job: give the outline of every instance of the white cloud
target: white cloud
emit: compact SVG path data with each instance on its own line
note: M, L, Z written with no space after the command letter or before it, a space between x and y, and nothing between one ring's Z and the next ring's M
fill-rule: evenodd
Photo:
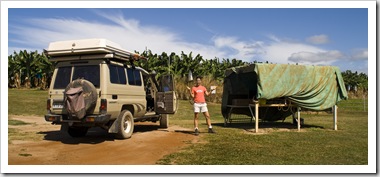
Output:
M281 40L276 36L272 34L271 34L267 36L269 37L268 38L272 40L273 41L277 42L281 42L283 40Z
M297 40L289 39L282 39L274 35L269 35L268 38L272 40L268 42L260 41L240 41L237 37L225 36L224 37L218 36L213 39L215 47L220 50L231 50L228 58L236 58L241 59L244 61L253 61L255 60L263 62L267 61L273 63L277 63L281 64L292 63L308 64L319 65L329 65L338 59L342 58L344 56L341 52L333 50L329 51L310 45L297 42L293 42Z
M222 58L235 58L250 62L255 60L260 61L268 61L274 63L288 63L295 62L307 64L311 64L322 63L329 64L339 57L339 53L332 51L326 51L317 47L287 39L281 39L273 35L267 37L272 40L266 42L264 41L242 40L237 37L231 36L214 36L211 40L213 44L190 43L183 40L180 35L173 32L166 28L158 26L148 26L135 19L125 19L121 13L105 14L101 12L94 13L108 20L108 22L86 21L79 19L59 19L55 18L43 19L28 19L29 25L21 26L12 26L10 32L18 37L15 39L10 38L8 39L19 46L9 46L9 54L14 52L10 49L20 48L21 45L31 49L42 51L42 49L46 49L49 43L54 41L67 40L90 38L105 38L120 44L126 50L142 52L147 48L158 54L163 52L180 54L182 51L187 54L191 52L195 55L200 53L205 59Z
M220 48L222 47L226 47L237 48L239 44L240 46L241 44L241 42L238 42L237 38L233 37L216 37L215 36L214 41L215 46Z
M368 49L354 49L351 57L352 60L368 60Z
M266 50L265 43L262 41L244 41L240 40L236 37L225 36L217 36L212 39L217 50L222 51L227 54L226 55L222 57L218 56L221 58L233 58L240 59L244 61L251 62L258 59L262 58L262 56L266 54Z
M222 50L231 50L229 54L228 58L236 58L241 59L244 61L254 61L254 60L263 62L267 61L273 63L280 63L284 64L289 63L312 64L320 64L329 65L337 59L343 56L339 51L327 51L323 49L310 45L297 42L293 39L283 39L276 36L272 34L267 36L270 40L269 42L259 41L244 41L240 40L236 37L227 36L223 36L213 37L214 45L217 49Z
M308 52L321 52L325 51L321 49L316 47L300 43L292 43L279 41L275 41L266 47L267 55L264 56L264 60L266 60L275 63L282 63L284 64L293 62L295 61L289 59L294 53L303 52L301 51ZM299 63L303 63L303 60L302 62L300 61ZM309 64L307 61L305 64Z
M178 54L182 51L186 53L200 54L206 58L213 58L217 56L221 56L226 55L226 53L217 49L216 47L197 43L189 43L184 41L176 34L162 27L152 26L143 26L138 20L130 19L124 19L121 15L111 16L102 15L116 24L108 24L96 22L91 22L75 19L57 19L53 18L47 19L29 19L30 25L12 27L11 33L17 35L17 39L8 38L17 46L9 46L8 54L14 53L12 49L23 47L34 48L40 51L47 48L49 43L54 41L67 40L90 38L105 38L120 44L124 49L132 51L136 50L140 52L144 51L146 47L154 52L159 54L163 52L169 53L174 52Z
M340 52L336 50L331 50L333 51L317 52L307 52L301 51L303 52L294 53L289 57L289 61L298 62L298 63L317 64L329 64L337 60L342 58L344 55Z
M329 42L329 39L327 35L323 34L319 35L315 35L310 37L306 39L306 41L311 43L314 44L324 44Z

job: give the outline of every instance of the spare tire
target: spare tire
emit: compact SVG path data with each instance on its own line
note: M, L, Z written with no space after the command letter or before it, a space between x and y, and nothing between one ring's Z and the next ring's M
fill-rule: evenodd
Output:
M82 119L85 115L92 114L93 114L96 104L97 98L97 94L95 86L90 82L86 80L82 79L77 79L73 81L66 87L66 88L64 92L64 107L68 114L69 118L73 118Z

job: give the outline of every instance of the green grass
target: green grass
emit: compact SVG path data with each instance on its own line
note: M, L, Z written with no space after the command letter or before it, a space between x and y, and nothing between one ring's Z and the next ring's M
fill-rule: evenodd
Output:
M8 144L12 144L12 141L16 140L29 141L33 141L42 140L44 135L40 134L33 133L29 132L22 132L21 130L14 128L8 128Z
M37 89L33 90L21 89L8 89L8 114L17 115L36 115L41 116L45 114L46 114L46 101L48 97L48 91L39 90Z
M230 127L223 127L224 121L220 111L221 105L210 103L208 106L213 126L217 133L213 134L202 133L207 131L207 126L204 117L200 116L199 126L201 133L198 140L202 143L193 143L178 152L166 156L157 162L159 164L177 164L181 165L194 164L200 165L207 164L219 165L217 164L234 165L246 164L275 165L362 165L368 164L368 113L362 110L362 107L345 109L344 105L351 105L359 100L350 99L341 102L338 111L338 131L332 130L333 126L332 115L325 113L311 114L301 113L301 117L304 118L305 124L302 128L302 132L297 132L295 128L286 128L292 130L286 132L280 131L281 125L285 125L289 126L292 122L291 118L287 118L284 123L280 122L265 125L267 127L273 126L273 131L265 134L257 134L246 131L254 128L254 124L249 122L236 124L233 123ZM33 90L26 90L8 89L9 93L8 97L9 101L9 114L30 115L44 115L46 111L46 105L47 91ZM185 128L193 129L193 108L188 101L180 101L178 113L170 117L170 124L174 125L178 125ZM13 140L22 140L41 139L41 137L27 133L23 133L18 130L13 128L9 128L9 143ZM10 120L7 124L24 124L19 122ZM260 127L264 126L260 121Z
M25 157L32 156L32 154L24 153L20 153L19 156L24 156Z
M14 126L21 125L26 125L31 123L25 123L27 122L12 119L8 119L8 125L16 125Z
M348 112L361 112L363 113L368 112L368 99L359 98L357 99L350 99L342 101L338 103L338 110Z
M198 143L192 144L179 152L168 155L159 161L158 164L201 165L211 164L216 165L242 165L240 164L253 165L359 165L368 164L368 120L368 114L361 112L351 112L347 113L343 112L338 112L338 130L334 132L333 127L332 115L327 113L309 114L300 114L306 124L301 128L301 132L296 132L296 126L290 131L285 132L280 130L281 125L290 125L292 121L289 116L284 123L280 121L272 124L266 123L266 127L273 125L273 132L262 134L247 133L247 130L254 129L254 123L243 123L233 124L229 127L224 127L219 104L209 104L208 106L214 128L218 134L201 134L200 138L207 143ZM193 128L193 119L192 106L186 101L181 101L178 113L171 117L171 124L175 124L187 128ZM200 117L200 130L206 133L207 127L203 117ZM260 127L265 124L260 122Z

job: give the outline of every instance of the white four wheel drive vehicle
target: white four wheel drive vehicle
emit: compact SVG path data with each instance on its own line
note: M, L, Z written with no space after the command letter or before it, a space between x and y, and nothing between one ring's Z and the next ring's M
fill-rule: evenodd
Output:
M73 137L78 137L85 136L89 128L94 127L100 127L107 130L110 133L115 134L116 138L125 139L131 137L134 129L134 122L143 121L159 122L160 127L167 128L169 124L168 114L174 114L178 108L174 82L172 76L168 75L162 77L156 80L155 73L149 73L145 70L135 66L133 62L140 59L145 59L137 54L124 50L117 44L105 39L82 39L84 40L61 41L50 43L48 48L45 52L50 61L57 62L52 78L47 101L47 113L45 116L45 120L61 126L61 130L66 132Z

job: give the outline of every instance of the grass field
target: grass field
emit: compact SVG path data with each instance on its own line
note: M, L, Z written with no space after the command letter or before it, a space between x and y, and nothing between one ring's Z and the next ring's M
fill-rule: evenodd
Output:
M180 152L166 156L157 163L162 164L208 164L229 165L233 164L237 165L241 164L280 165L329 165L368 164L368 146L368 117L367 113L359 112L357 113L353 112L347 113L343 112L339 112L338 117L338 130L334 132L332 115L327 113L311 114L300 114L306 124L301 128L301 132L297 132L296 126L291 125L292 121L290 117L286 119L283 124L281 121L270 124L260 122L260 126L273 127L273 131L269 133L259 134L252 133L246 130L254 129L254 123L239 123L233 124L229 127L223 127L223 118L220 112L220 104L208 104L214 129L217 131L217 134L201 134L202 138L206 143L192 144L187 148ZM181 101L178 113L170 118L171 124L174 124L189 128L193 128L193 115L191 105L186 101ZM201 132L207 132L207 127L203 117L199 117L202 124L200 127ZM286 131L280 131L279 127L291 127Z
M8 114L19 115L37 115L42 116L47 113L46 108L46 101L48 97L48 92L46 91L41 90L37 89L30 90L22 89L8 89Z
M339 111L338 116L338 131L332 130L333 126L332 115L327 113L311 114L301 113L301 117L304 118L305 125L301 128L302 132L297 132L297 127L291 125L291 118L287 118L284 123L280 122L270 123L260 122L260 127L269 127L272 131L268 133L256 134L248 131L254 129L254 124L249 122L232 124L230 127L223 127L223 118L220 112L220 104L211 104L208 105L214 129L216 130L217 134L211 134L205 133L207 129L204 118L200 116L200 142L192 144L176 153L165 156L165 157L156 163L161 164L175 164L182 165L193 164L202 165L206 164L221 165L296 165L368 165L368 113L361 111ZM46 111L46 103L47 91L33 90L20 90L10 89L8 98L9 100L9 114L36 115L44 115ZM180 101L178 113L170 117L170 124L174 125L178 125L185 128L193 129L193 118L192 105L187 101ZM23 124L19 122L10 121L9 124ZM14 130L8 130L11 136ZM354 100L347 100L345 102L356 101Z

